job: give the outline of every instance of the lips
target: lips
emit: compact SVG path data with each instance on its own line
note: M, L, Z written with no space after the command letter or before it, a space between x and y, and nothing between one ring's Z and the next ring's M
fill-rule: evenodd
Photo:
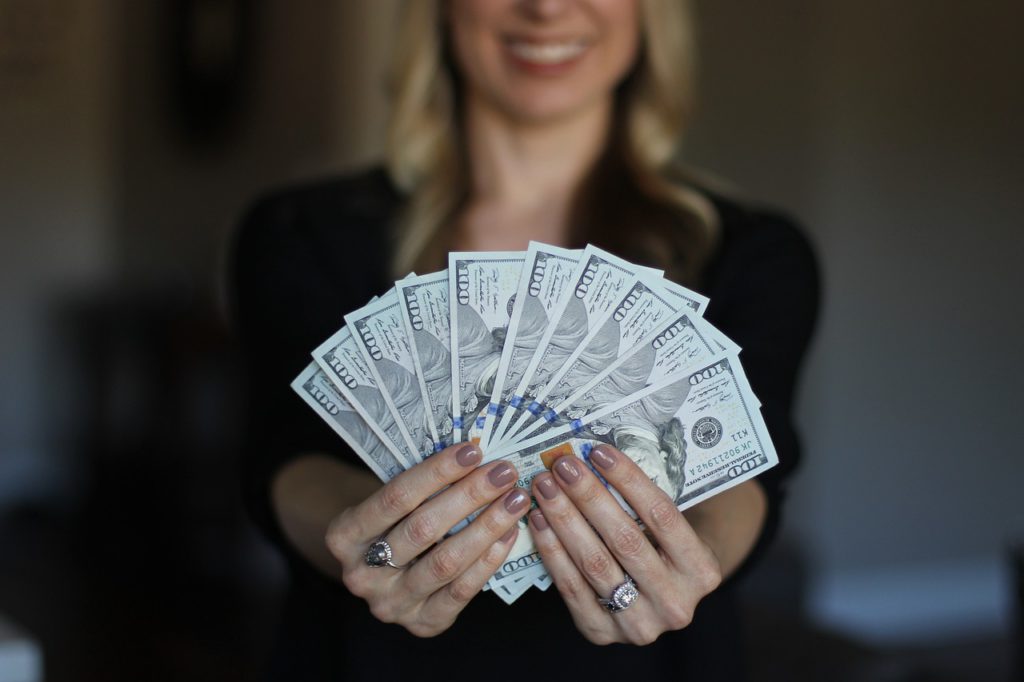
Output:
M561 64L575 60L585 52L588 46L588 42L584 40L532 41L511 39L506 42L507 48L512 55L519 60L540 66L549 66Z

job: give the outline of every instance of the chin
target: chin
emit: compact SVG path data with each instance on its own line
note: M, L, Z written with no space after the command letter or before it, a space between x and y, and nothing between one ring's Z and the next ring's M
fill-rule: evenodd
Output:
M540 125L568 120L592 107L599 98L587 98L574 93L568 93L564 91L541 93L534 92L506 95L501 107L509 118L523 124Z

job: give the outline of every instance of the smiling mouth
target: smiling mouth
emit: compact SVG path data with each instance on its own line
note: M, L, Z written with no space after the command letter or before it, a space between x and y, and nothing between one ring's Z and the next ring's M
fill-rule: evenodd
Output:
M505 43L512 55L523 61L539 65L552 65L559 64L573 60L580 56L588 47L587 41L580 40L551 42L532 42L520 40L510 40Z

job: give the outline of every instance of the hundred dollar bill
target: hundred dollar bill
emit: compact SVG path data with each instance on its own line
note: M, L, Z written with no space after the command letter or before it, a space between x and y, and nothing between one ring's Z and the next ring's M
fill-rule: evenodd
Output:
M585 249L569 281L569 292L556 305L549 316L557 322L546 329L518 384L512 392L504 415L490 438L492 444L505 440L519 428L512 429L513 424L520 425L519 419L525 410L540 409L531 402L566 359L595 326L596 322L620 297L621 292L637 280L638 266L591 245Z
M402 436L397 423L385 400L365 358L348 326L344 326L312 352L315 362L394 455L407 467L412 466L418 462Z
M434 453L434 443L427 425L427 416L417 380L411 351L402 316L399 297L393 288L383 297L347 314L344 318L365 358L387 406L394 416L400 433L418 462Z
M516 466L522 479L529 480L563 455L572 454L588 461L592 447L602 442L611 444L635 461L648 476L673 499L679 509L684 509L762 473L778 463L777 455L737 356L730 353L655 384L587 416L580 422L524 442L516 453L505 458ZM628 506L617 492L613 492L628 511Z
M562 380L549 397L549 405L539 418L526 427L519 436L519 441L540 436L552 429L582 417L665 379L724 352L738 352L739 348L731 343L723 349L715 329L692 311L674 313L661 319L660 323L648 333L643 333L640 341L630 340L622 347L621 353L591 378L574 381Z
M449 254L449 298L452 342L451 356L453 422L453 443L478 438L483 426L483 413L490 399L512 311L514 297L526 253L521 252L453 252Z
M701 309L699 300L677 296L681 287L674 285L671 295L663 279L643 275L621 294L613 306L597 319L588 334L553 373L547 383L536 395L531 410L520 416L519 422L506 434L505 442L519 441L540 428L542 423L553 421L554 414L549 406L558 404L610 365L639 347L648 336L660 327L683 307L692 313ZM624 397L628 393L622 393L617 397Z
M333 384L321 368L315 363L311 363L291 384L294 391L332 428L381 480L386 482L404 470L403 465Z
M438 451L452 444L452 419L451 342L448 271L404 279L396 283L402 317L405 325L420 394L428 414L427 422L434 445L434 450Z
M677 300L679 304L678 310L689 309L699 316L703 316L710 299L703 295L679 284L670 280L665 279L661 279L659 283L665 291L668 296Z
M486 449L497 420L503 412L546 331L554 321L552 315L570 289L570 280L582 254L582 250L572 250L531 242L527 252L516 294L505 343L498 365L496 379L488 407L481 436L481 447Z

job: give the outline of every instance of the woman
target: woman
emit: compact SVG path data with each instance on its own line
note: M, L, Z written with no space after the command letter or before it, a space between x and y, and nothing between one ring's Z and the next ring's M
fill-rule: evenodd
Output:
M286 679L523 678L541 674L673 676L682 679L736 679L742 675L730 587L734 575L766 541L776 524L782 481L796 463L797 447L789 416L796 373L812 328L817 299L817 276L808 244L783 217L749 209L674 178L669 167L690 108L690 26L681 0L415 0L405 4L387 170L283 191L258 203L243 224L236 256L236 312L251 363L252 427L245 465L246 494L254 515L289 555L294 576L275 673ZM477 468L482 454L472 445L456 444L383 487L287 390L288 381L308 362L308 351L336 329L341 312L355 308L408 272L441 270L448 250L523 250L530 239L573 248L592 243L637 262L663 268L669 276L712 297L707 318L744 348L743 360L779 453L781 466L683 513L617 449L602 445L590 458L648 523L650 538L638 532L590 470L566 458L535 479L529 524L558 591L532 592L510 607L479 591L514 543L516 520L528 510L529 499L514 487L516 472L503 462ZM631 607L614 613L598 602L627 579L633 576L641 595ZM397 567L368 567L366 549L386 533ZM443 533L473 508L487 506L477 521L441 544Z

